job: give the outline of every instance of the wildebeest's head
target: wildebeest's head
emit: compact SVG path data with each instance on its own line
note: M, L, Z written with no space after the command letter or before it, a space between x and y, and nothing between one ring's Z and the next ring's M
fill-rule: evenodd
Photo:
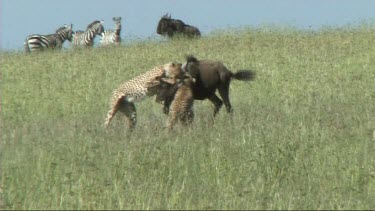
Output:
M168 32L170 28L171 22L171 16L167 14L165 14L159 21L157 28L157 34L164 35L166 35Z
M165 36L172 37L176 34L184 34L185 32L185 26L187 26L183 21L176 19L172 19L170 14L165 14L160 20L157 27L157 34L159 34Z
M153 95L157 94L156 99L155 101L159 103L163 102L168 98L173 98L174 95L180 86L184 84L190 87L194 85L195 79L191 77L189 73L182 71L178 73L176 72L172 75L168 77L167 76L156 78L149 82L148 92L153 94L151 95Z
M159 92L161 88L166 83L160 83L165 80L167 83L171 83L171 84L175 83L176 80L181 77L182 73L183 75L184 73L181 68L183 64L179 63L171 62L170 63L164 64L162 68L163 68L164 73L160 76L158 76L151 80L147 82L147 84L148 96L152 96Z
M148 91L148 95L151 96L156 94L157 93L158 95L156 101L159 102L164 101L165 97L172 97L177 90L179 84L183 82L186 83L186 80L194 80L190 75L189 73L182 70L182 64L180 63L169 62L171 63L168 63L163 66L164 72L164 74L155 78L147 83Z
M182 68L184 72L188 72L193 78L197 78L198 77L200 72L199 67L199 60L195 57L193 55L189 55L187 56L186 57L186 63L184 64Z

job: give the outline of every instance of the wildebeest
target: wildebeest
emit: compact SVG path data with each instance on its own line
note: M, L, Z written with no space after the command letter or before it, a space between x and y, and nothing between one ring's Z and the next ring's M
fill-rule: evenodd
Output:
M197 27L185 24L183 21L177 19L173 19L172 20L171 15L165 14L159 21L157 28L157 34L164 35L162 36L167 36L171 39L175 34L184 35L190 38L195 37L199 37L202 35Z
M225 106L228 113L231 113L233 111L230 103L229 96L229 89L230 83L232 78L243 81L249 81L255 79L255 72L250 70L240 70L234 73L227 69L227 68L223 63L219 61L205 60L198 60L193 56L188 56L185 66L184 65L183 70L190 74L195 79L195 83L192 83L192 88L195 101L196 100L202 100L209 99L213 103L215 107L214 112L214 117L218 113L224 101ZM163 111L167 114L169 110L170 105L173 99L173 91L164 91L159 92L158 99L163 99L164 103L164 107ZM214 93L218 90L222 100Z

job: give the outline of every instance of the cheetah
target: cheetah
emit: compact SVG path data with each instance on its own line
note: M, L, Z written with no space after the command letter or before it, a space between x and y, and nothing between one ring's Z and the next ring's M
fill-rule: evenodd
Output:
M173 128L179 119L184 125L190 125L193 121L194 117L193 106L194 99L192 87L194 80L188 73L184 73L184 77L174 78L162 78L157 82L153 85L158 85L158 90L157 94L156 101L160 103L167 99L171 99L171 104L168 112L163 112L169 115L167 126L168 129L173 129Z
M110 103L110 108L106 116L105 125L107 129L115 114L119 111L124 114L130 130L134 129L136 122L137 117L136 112L135 102L139 102L147 96L151 96L156 95L157 89L149 89L150 84L149 82L153 80L158 80L162 78L176 78L182 72L181 68L182 64L170 62L166 64L155 67L151 70L150 70L123 83L118 88L113 91L112 97Z
M169 113L169 119L167 125L168 129L173 129L174 125L176 124L177 120L179 120L186 125L190 124L192 123L194 118L193 105L194 99L192 87L191 88L193 81L191 78L185 78L187 79L183 79L179 84L178 82L178 87L177 91L174 96L173 101L172 101Z

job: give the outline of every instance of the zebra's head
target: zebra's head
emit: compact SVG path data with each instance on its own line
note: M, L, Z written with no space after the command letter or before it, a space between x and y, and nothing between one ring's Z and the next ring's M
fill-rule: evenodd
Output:
M59 28L59 29L56 30L56 34L60 35L61 39L64 40L69 40L70 42L72 41L73 33L72 26L73 28L72 24L68 25L65 24L64 26Z
M68 26L68 30L69 30L67 38L67 40L71 42L73 37L74 32L73 31L73 24L70 24L70 26Z
M113 21L116 23L120 23L122 18L120 17L113 17Z
M104 22L103 20L99 21L97 20L93 22L87 26L86 31L90 31L89 30L94 32L95 34L100 35L104 32L104 28L103 24Z
M121 17L113 17L113 21L115 22L115 29L119 35L121 28Z

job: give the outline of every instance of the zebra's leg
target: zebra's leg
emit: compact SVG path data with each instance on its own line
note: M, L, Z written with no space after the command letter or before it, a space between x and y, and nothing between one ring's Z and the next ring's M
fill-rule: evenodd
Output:
M137 117L135 104L133 102L129 102L125 100L122 100L120 104L120 108L119 108L121 112L125 115L126 120L128 124L128 128L132 131L134 128L136 124Z

